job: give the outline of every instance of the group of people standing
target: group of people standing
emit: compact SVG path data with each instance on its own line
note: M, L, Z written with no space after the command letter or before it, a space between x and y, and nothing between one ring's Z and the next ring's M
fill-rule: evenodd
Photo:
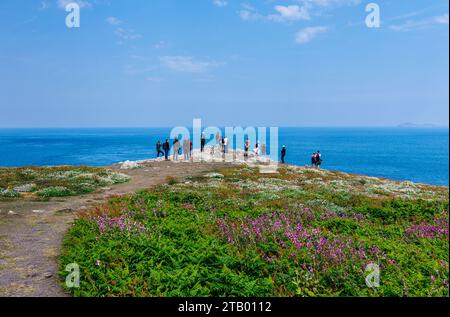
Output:
M184 160L187 161L192 158L193 144L189 138L185 138L181 144L177 136L173 141L172 145L173 147L173 160L177 162L179 155L184 154ZM157 157L163 156L167 160L169 160L169 155L171 147L169 139L166 139L165 143L157 142L156 147ZM229 152L229 140L227 136L221 136L219 132L216 135L216 146L220 149L221 153L225 154ZM317 151L311 155L311 165L320 168L323 161L321 152ZM266 143L261 145L258 140L253 151L256 156L262 155L266 157L267 151ZM248 159L251 145L249 138L246 138L244 145L244 159ZM283 144L281 151L281 163L285 164L285 159L287 152L286 146ZM201 135L201 152L204 152L207 140L204 134ZM214 147L211 150L213 155Z
M261 156L259 155L266 156L267 154L267 148L266 144L260 144L260 141L257 141L255 145L255 147L253 151L256 156ZM244 143L244 158L248 158L251 145L251 143L249 139L247 137Z
M193 142L189 139L184 139L182 146L180 142L177 136L174 140L172 145L173 149L173 160L177 162L179 155L184 154L184 160L188 160L192 158ZM159 140L156 145L157 159L160 155L165 157L165 160L169 160L169 153L171 148L169 139L165 139L167 140L162 144Z
M192 158L193 144L191 140L187 138L183 140L183 144L181 145L178 137L175 137L172 144L173 150L173 160L178 160L179 155L184 154L184 160L188 160ZM169 139L165 139L167 140L163 143L158 140L156 146L157 159L161 156L168 160L171 147ZM221 150L219 151L224 154L229 153L229 140L227 136L221 136L219 132L215 136L216 142L216 147ZM261 145L258 140L253 151L256 156L266 156L267 152L267 147L265 143ZM250 150L251 144L250 140L247 137L244 144L244 158L248 159ZM201 136L201 147L200 149L203 154L206 144L206 138L203 133ZM282 155L283 164L286 153L285 146L283 146ZM212 154L214 156L214 147L211 148Z
M226 136L221 136L219 132L217 132L216 135L216 144L223 154L224 154L228 153L229 141L228 137Z
M218 131L215 138L216 142L216 147L220 149L221 153L225 154L229 153L229 140L227 136L221 136L219 132ZM267 153L267 148L265 143L261 145L259 141L257 141L255 147L253 151L256 156L260 156L261 155L265 156ZM246 138L244 144L244 158L248 158L249 156L250 149L251 145L249 138ZM201 141L202 147L201 145L202 153L206 142L206 137L205 139L203 134L202 137L202 143Z

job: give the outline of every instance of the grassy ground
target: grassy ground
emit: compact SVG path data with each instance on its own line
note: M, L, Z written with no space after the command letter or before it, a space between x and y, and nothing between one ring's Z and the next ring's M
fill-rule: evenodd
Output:
M0 168L0 200L13 199L23 197L29 198L44 197L42 198L54 197L73 196L92 192L97 188L125 182L129 180L128 176L113 172L103 168L87 167L47 167L37 168L33 167L27 168Z
M125 197L112 199L106 204L84 213L75 222L65 237L60 264L60 275L63 281L66 277L65 266L70 263L78 263L81 271L81 287L69 289L74 296L448 296L449 254L448 215L448 188L413 184L311 169L288 167L280 169L280 174L266 175L247 167L237 167L224 169L180 183L170 180L166 185ZM369 273L365 270L370 263L380 267L380 284L378 288L368 288L365 281Z

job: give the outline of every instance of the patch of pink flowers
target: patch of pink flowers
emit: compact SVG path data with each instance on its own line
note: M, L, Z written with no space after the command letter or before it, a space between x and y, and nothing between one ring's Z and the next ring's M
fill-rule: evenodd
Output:
M367 247L356 242L351 238L343 236L336 237L320 228L315 228L310 226L306 226L304 220L308 219L310 215L308 211L301 210L297 212L276 212L265 214L253 219L248 218L241 220L219 219L217 224L222 237L232 244L241 249L251 245L256 245L260 243L273 242L279 246L279 254L288 253L291 260L299 256L304 259L305 257L315 264L315 267L324 270L331 265L339 265L351 260L363 264L370 260L380 261L387 260L386 256L377 246L373 245ZM263 258L271 263L275 258L274 254L267 255L263 254Z
M407 236L413 236L418 238L431 239L439 238L444 237L449 238L449 226L448 219L440 218L435 218L433 224L426 223L422 223L408 227L405 232Z
M110 233L112 230L117 229L122 232L133 233L141 233L146 231L146 227L142 224L138 222L134 221L126 215L123 215L119 217L98 216L96 220L101 236L106 233Z

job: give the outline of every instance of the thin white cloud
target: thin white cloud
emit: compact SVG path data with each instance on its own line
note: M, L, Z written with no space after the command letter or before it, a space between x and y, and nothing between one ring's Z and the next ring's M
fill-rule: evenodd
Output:
M272 21L279 22L293 21L302 20L309 20L310 18L309 11L307 6L291 5L286 6L278 5L274 8L276 12L277 10L277 14L268 15L268 19Z
M331 7L348 6L359 5L361 2L361 0L298 0L299 3L307 4L311 6L324 7L322 8Z
M420 20L409 20L401 24L391 25L389 28L394 31L401 32L406 32L416 30L429 28L436 25L448 25L449 23L449 13L441 15L432 17Z
M224 7L228 5L228 2L225 0L213 0L213 4L216 6L220 7Z
M447 24L448 26L449 22L449 15L448 13L440 16L438 16L434 17L434 21L438 24Z
M65 9L68 4L73 3L77 3L81 9L82 8L92 7L92 3L88 1L84 0L57 0L57 6L62 9Z
M329 15L332 10L342 7L349 6L357 6L361 4L363 0L296 0L297 3L303 8L304 12L308 13L309 16L314 17L318 16Z
M179 72L196 73L202 73L207 71L211 68L222 64L215 61L205 60L198 60L191 56L164 56L160 57L160 61L163 66L171 70Z
M255 21L263 17L259 14L248 10L242 10L238 12L240 17L243 21Z
M301 30L296 33L295 37L295 41L300 44L304 44L308 43L318 36L320 34L324 33L328 31L328 28L323 26L318 26L316 27L308 27Z
M303 20L309 20L310 16L309 11L307 6L291 5L284 6L282 5L277 5L273 8L276 13L265 15L261 14L253 7L249 5L244 4L239 12L240 18L245 21L249 21L264 20L274 22L285 22Z
M264 18L261 14L258 13L256 9L252 6L247 4L242 4L242 9L238 12L240 17L243 21L255 21Z
M410 12L396 16L386 19L386 21L391 22L395 21L404 20L410 18L417 17L427 11L425 10L420 10L416 11Z
M106 19L106 22L111 25L119 25L123 23L120 19L116 17L111 16Z
M142 35L135 31L134 29L124 26L125 22L118 18L113 16L109 16L105 21L114 28L114 34L120 39L119 44L123 44L126 41L131 40L135 40L143 37L142 36Z
M142 38L142 35L138 33L137 33L132 29L128 29L120 27L117 27L114 32L114 34L122 40L133 40L137 39Z
M153 48L156 49L162 49L167 47L169 45L164 41L160 41L158 42L154 44L153 43Z

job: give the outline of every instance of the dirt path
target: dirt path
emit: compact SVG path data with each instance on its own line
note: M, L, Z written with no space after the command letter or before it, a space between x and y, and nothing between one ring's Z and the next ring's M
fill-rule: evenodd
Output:
M165 162L148 163L141 168L128 171L119 171L131 176L131 181L127 183L100 190L92 194L75 197L52 199L45 202L26 200L17 200L9 202L0 202L0 296L27 296L38 297L43 296L54 297L66 295L60 286L57 274L58 270L58 257L64 234L74 219L77 211L87 208L93 204L103 202L110 196L127 194L159 184L166 182L169 175L180 179L189 176L202 174L220 166L219 164L203 163L193 163L189 164ZM110 168L119 169L115 166Z

